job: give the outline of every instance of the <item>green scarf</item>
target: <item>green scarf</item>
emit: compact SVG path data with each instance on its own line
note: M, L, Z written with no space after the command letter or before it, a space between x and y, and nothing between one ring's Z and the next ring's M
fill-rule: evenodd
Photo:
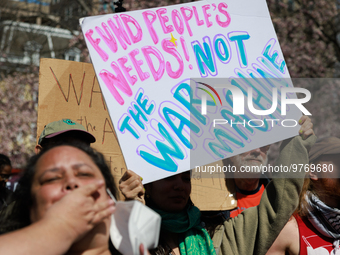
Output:
M200 210L196 207L192 205L188 205L184 211L177 213L170 213L154 208L152 209L161 215L162 219L162 229L173 233L177 233L181 234L179 240L179 248L182 255L194 255L198 254L205 255L216 255L213 243L207 231L201 226L201 222L200 218L201 214Z

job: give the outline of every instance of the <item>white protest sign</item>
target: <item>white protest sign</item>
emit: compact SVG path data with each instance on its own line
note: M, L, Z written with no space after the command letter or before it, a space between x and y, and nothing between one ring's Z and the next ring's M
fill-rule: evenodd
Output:
M83 18L82 29L101 88L128 168L143 176L146 183L194 168L198 165L206 164L296 135L299 128L297 121L302 114L298 108L292 105L287 106L286 116L281 114L281 106L282 87L291 88L288 71L273 27L265 0L224 0L220 1L201 1L158 8ZM233 115L232 106L236 92L231 96L226 88L218 88L226 82L245 95L249 93L248 88L252 88L254 109L262 110L269 109L276 101L278 110L265 116L255 115L250 111L245 96L244 115ZM201 106L206 102L207 116L202 110ZM295 94L287 93L287 98L296 98ZM276 89L277 100L273 100L274 90ZM218 119L223 119L229 122L218 123ZM203 78L226 78L216 80Z

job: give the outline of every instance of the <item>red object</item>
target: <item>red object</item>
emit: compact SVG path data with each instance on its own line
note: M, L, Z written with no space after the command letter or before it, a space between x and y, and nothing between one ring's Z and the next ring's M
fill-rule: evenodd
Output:
M241 194L243 193L236 192L237 206L238 207L230 212L230 217L235 217L243 211L248 208L253 207L259 205L262 195L265 189L263 183L260 189L257 193L249 195Z
M11 175L12 173L12 175L21 173L23 170L21 169L16 168L12 168Z
M333 251L333 239L331 238L325 237L319 233L309 221L305 218L302 219L299 215L294 215L294 216L297 221L299 230L300 240L300 255L310 255L312 254L314 255L335 254L331 251Z

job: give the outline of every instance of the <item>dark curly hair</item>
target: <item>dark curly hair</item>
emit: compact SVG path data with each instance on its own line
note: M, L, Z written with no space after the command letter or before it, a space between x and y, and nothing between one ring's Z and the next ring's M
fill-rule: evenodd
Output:
M8 219L4 220L2 219L0 223L0 228L2 232L7 232L22 228L31 224L30 217L30 209L32 205L31 189L34 175L36 170L36 165L38 161L45 153L54 148L60 146L70 146L78 149L82 151L88 155L97 166L100 170L104 178L106 186L116 198L117 193L117 189L114 183L114 180L109 168L106 163L104 157L101 153L90 147L86 146L82 143L72 142L61 142L42 150L39 154L32 156L29 160L22 176L19 181L17 190L15 196L16 201L11 213Z

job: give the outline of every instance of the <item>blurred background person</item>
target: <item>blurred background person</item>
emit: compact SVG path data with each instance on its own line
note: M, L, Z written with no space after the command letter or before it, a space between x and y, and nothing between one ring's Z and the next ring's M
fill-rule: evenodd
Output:
M236 172L232 174L232 178L226 178L226 185L228 190L231 191L235 199L235 209L228 211L223 212L224 218L235 217L239 214L244 210L251 207L257 206L260 202L263 193L266 186L270 180L267 176L263 175L261 171L241 173L240 168L243 167L254 167L252 166L258 167L259 170L261 166L266 166L268 161L267 155L270 145L267 145L229 158L223 161L224 165L230 165L236 167Z
M222 165L235 168L235 172L231 173L225 173L225 184L228 191L232 197L232 199L228 200L228 204L229 210L201 211L202 215L202 220L207 223L207 225L211 226L211 231L209 227L209 232L213 231L215 227L231 217L235 217L248 208L258 206L266 186L271 181L267 176L260 171L261 167L267 165L268 159L268 151L271 145L267 145L232 157L222 160ZM245 167L249 167L253 169L257 167L259 171L241 173L240 169Z
M38 139L38 143L35 148L36 154L40 152L42 149L52 145L59 142L77 142L82 143L86 146L90 146L90 144L95 142L96 140L94 136L86 130L84 126L70 119L64 119L52 122L47 124Z
M340 254L340 139L336 137L329 137L318 140L312 148L309 154L310 164L308 178L305 180L300 199L299 207L281 232L266 255L282 255L286 254L297 255L309 255Z
M201 211L190 201L191 186L190 171L149 183L145 185L145 203L162 216L162 226L159 244L156 250L152 250L152 254L225 254L265 254L292 214L298 203L298 195L304 182L301 177L305 173L300 173L300 177L296 179L275 178L268 185L262 196L261 202L257 208L253 207L244 211L237 217L226 220L212 231L207 231L208 227L201 219ZM316 140L309 117L303 116L300 123L302 126L299 133L301 136L286 140L282 143L280 155L278 161L278 165L303 164L308 164L308 149ZM139 176L130 171L121 179L119 187L126 199L141 199L141 180Z

